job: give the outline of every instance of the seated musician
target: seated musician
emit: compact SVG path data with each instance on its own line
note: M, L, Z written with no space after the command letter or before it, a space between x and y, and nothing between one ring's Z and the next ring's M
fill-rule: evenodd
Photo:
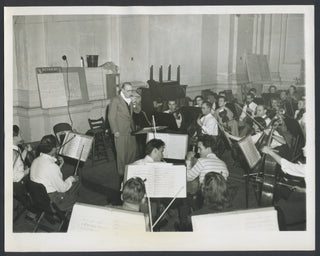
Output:
M288 90L288 98L291 99L295 102L299 101L298 100L298 97L297 90L296 86L292 85L291 85Z
M47 135L42 138L38 147L40 154L33 162L31 166L30 179L34 182L43 184L50 198L59 208L59 209L64 211L71 210L78 197L78 191L80 187L80 184L78 176L71 176L64 180L63 179L63 175L61 169L64 163L63 158L57 155L58 149L58 143L54 135ZM57 160L59 160L60 164L56 164Z
M256 108L256 112L255 116L257 117L261 117L265 120L266 124L267 127L270 124L271 120L267 115L267 110L266 106L262 105L258 105Z
M27 145L27 146L22 152L19 146L20 144L21 146L22 140L20 130L18 126L17 125L13 125L13 181L14 183L18 183L22 181L24 177L26 177L29 173L29 169L27 165L26 166L25 161L28 151L30 152L32 149L30 145Z
M141 205L145 203L146 191L144 182L141 178L137 177L133 177L126 181L123 187L121 198L123 202L122 207L125 210L129 210L138 212L141 211Z
M288 92L286 91L281 91L280 96L280 108L284 109L287 116L292 117L294 117L294 114L297 108L297 104L293 99L288 97Z
M202 207L198 210L193 212L192 215L197 215L222 212L232 210L228 191L227 187L227 183L225 179L221 174L214 172L210 172L205 175L203 185L202 183L201 190L202 198L203 202Z
M217 121L213 115L211 114L212 104L209 102L207 101L203 102L203 103L201 108L203 116L200 118L200 116L197 120L197 124L200 126L201 130L201 133L204 134L213 136L217 136L218 134L218 125Z
M270 85L268 89L268 92L271 93L276 94L277 92L277 87L274 85Z
M146 156L142 159L135 161L133 164L139 165L142 164L157 162L161 162L163 158L163 152L165 147L165 143L162 140L158 139L151 139L146 145L145 150Z
M286 186L277 185L274 192L275 196L275 206L278 211L278 216L279 226L280 230L305 230L306 226L306 199L305 188L297 186L293 186L289 189L286 189ZM283 158L272 150L270 147L266 146L262 148L262 152L269 155L281 166L281 170L285 173L290 175L293 177L306 178L306 165L301 163L293 163ZM303 147L303 154L305 154L305 150Z
M267 110L267 114L270 119L272 119L274 116L279 114L280 112L280 103L278 99L276 98L271 98L270 103L270 109Z
M25 160L28 152L32 150L31 146L29 144L22 152L19 146L22 142L22 140L20 130L18 126L17 125L13 125L13 179L13 191L16 199L22 203L25 207L28 207L29 205L25 183L28 177L29 171L29 167L26 165Z
M194 102L194 106L197 107L201 108L203 101L204 103L204 98L200 95L199 95L195 97Z
M262 98L257 96L257 92L256 88L250 88L248 92L249 93L253 95L253 102L257 104L257 105L262 104L263 104L263 100Z
M239 121L244 121L244 120L247 116L248 115L252 117L254 117L254 115L257 105L253 100L255 96L249 93L248 93L246 97L246 101L244 106L243 107L242 112L239 118Z
M215 113L214 112L217 106L217 103L216 103L218 95L215 92L209 91L207 95L207 101L211 103L212 105L212 109L211 113Z
M205 174L209 172L214 172L219 173L226 179L228 178L229 172L226 165L222 160L217 157L215 153L217 149L217 140L215 137L204 135L198 138L198 146L200 158L196 160L194 152L188 152L186 157L187 173L187 181L192 181L199 178L199 184L202 184L204 179Z
M294 118L298 121L304 133L304 135L306 134L305 129L306 120L306 116L305 111L306 113L305 106L305 101L304 99L300 99L298 102L298 108L295 112Z
M175 119L178 129L181 127L182 120L182 116L180 112L177 109L177 104L175 100L169 100L168 103L168 110L164 111L164 113L173 114L173 115L175 118Z
M148 215L148 208L145 198L146 200L146 190L144 181L140 178L138 177L135 177L131 178L125 182L121 196L123 203L121 207L124 210L137 212L141 212L145 213L146 229L148 231L150 231L150 227Z
M218 99L218 107L215 111L214 116L221 125L228 131L233 135L238 136L238 124L236 120L234 120L232 111L228 108L226 106L226 100L224 96L219 96Z

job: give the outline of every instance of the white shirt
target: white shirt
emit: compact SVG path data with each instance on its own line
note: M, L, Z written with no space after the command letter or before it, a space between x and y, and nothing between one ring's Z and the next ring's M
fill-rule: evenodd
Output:
M281 168L284 172L297 177L304 177L306 176L305 169L305 164L298 163L294 163L290 162L287 160L283 158L281 158Z
M125 101L129 106L131 102L131 98L126 98L122 91L121 90L120 95Z
M178 119L175 118L176 123L178 128L182 127L181 126L182 120L182 116L180 112L178 115ZM163 112L169 114L171 113L170 110L166 110L166 111Z
M266 122L266 126L268 126L270 124L271 120L267 115L263 115L262 117L265 121Z
M216 136L218 135L218 125L217 120L213 117L214 116L210 113L205 116L203 116L200 120L202 123L202 127L201 125L202 131L203 135L204 134Z
M32 162L30 174L30 179L35 182L40 183L44 185L48 193L56 192L64 192L68 191L71 187L74 180L75 180L73 176L68 177L64 182L63 177L61 172L60 167L55 163L57 159L47 154L41 153L39 157L38 157Z
M243 107L242 112L239 118L240 122L241 121L246 117L247 105L246 103ZM252 111L252 113L256 113L255 112L257 106L257 104L253 102L252 101L249 105L249 107Z
M205 158L199 158L194 166L191 169L190 162L191 161L186 161L187 165L187 181L192 181L198 177L199 177L199 183L202 184L204 180L205 175L210 172L213 172L220 173L226 180L229 175L229 172L225 163L220 159L213 153L209 153Z
M27 152L25 149L22 153L21 152L18 146L14 145L13 146L13 151L14 149L13 156L13 182L20 182L25 175L24 170L24 164L22 160L23 159L24 160L26 156ZM19 151L21 153L21 157L20 156ZM22 159L21 158L22 157Z
M145 158L140 159L134 162L133 164L136 165L142 165L148 163L154 163L153 157L152 159L149 155L146 155Z

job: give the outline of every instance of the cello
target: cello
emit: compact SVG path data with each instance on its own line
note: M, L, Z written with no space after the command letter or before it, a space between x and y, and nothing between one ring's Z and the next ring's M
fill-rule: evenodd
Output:
M263 175L261 187L260 201L260 205L263 206L269 206L273 204L273 200L274 188L276 181L276 168L277 162L270 156L266 154L265 153L262 157L262 162L261 160L262 165ZM279 124L276 119L273 124L270 132L267 139L267 146L270 146L272 141L273 136L272 136L274 131Z

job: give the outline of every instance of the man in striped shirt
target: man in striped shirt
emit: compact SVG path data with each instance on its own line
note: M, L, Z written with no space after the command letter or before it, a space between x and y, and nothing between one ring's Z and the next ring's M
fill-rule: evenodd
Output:
M198 139L198 145L200 157L195 163L194 158L194 152L189 152L186 159L187 169L187 181L192 181L199 177L199 183L202 184L204 179L205 174L209 172L216 172L221 174L226 180L229 175L229 172L225 163L216 156L214 152L216 151L217 147L216 138L208 135L204 135Z

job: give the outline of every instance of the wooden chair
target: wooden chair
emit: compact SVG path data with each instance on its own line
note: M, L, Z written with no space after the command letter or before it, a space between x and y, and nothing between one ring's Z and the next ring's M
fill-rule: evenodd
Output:
M107 143L106 139L107 135L106 131L107 131L105 122L103 117L102 117L98 119L88 119L90 130L86 134L94 137L93 141L92 150L92 165L94 165L94 162L97 155L98 160L101 159L105 159L109 162L109 158L107 152Z
M64 138L67 131L72 131L72 128L70 124L66 123L59 123L57 124L53 127L54 133L60 145L63 143Z

